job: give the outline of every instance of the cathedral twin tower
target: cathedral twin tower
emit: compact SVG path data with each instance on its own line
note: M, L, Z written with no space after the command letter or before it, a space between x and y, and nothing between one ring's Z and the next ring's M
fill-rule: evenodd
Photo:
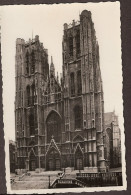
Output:
M47 51L40 42L38 36L35 36L35 39L26 42L22 39L18 38L16 42L16 87L15 110L16 139L17 143L17 158L18 168L30 170L34 170L37 168L41 168L44 170L60 170L64 168L71 170L84 170L87 172L92 172L105 171L104 147L103 143L104 125L104 107L102 83L99 61L99 47L96 39L94 25L91 18L91 12L84 10L80 16L80 21L78 22L73 21L70 25L64 23L63 48L62 54L63 56L63 70L62 77L59 82L58 76L55 76L55 69L52 59L51 61L50 70L49 68Z

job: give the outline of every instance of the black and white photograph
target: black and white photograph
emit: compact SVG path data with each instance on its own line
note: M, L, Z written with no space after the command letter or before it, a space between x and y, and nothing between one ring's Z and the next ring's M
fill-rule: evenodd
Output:
M123 110L123 85L121 37L120 4L117 0L116 2L96 3L85 3L25 5L13 5L0 7L1 17L1 41L3 88L3 109L6 161L5 159L7 192L20 194L70 192L86 192L118 190L126 190L127 186L126 175L125 142Z

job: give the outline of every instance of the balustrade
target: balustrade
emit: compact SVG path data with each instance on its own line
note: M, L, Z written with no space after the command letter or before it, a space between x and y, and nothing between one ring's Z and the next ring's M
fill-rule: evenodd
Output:
M90 187L95 186L93 187L104 186L121 186L122 184L122 172L110 172L106 173L77 173L76 176L77 179L85 183Z

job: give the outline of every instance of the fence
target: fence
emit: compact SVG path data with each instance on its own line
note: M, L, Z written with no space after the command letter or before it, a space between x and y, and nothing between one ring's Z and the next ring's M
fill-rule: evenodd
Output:
M109 173L77 173L76 175L76 179L81 181L85 183L87 186L88 187L96 187L111 186L122 186L122 172L113 172Z
M85 183L84 183L81 181L74 179L56 179L51 186L51 188L69 188L82 187L86 187Z

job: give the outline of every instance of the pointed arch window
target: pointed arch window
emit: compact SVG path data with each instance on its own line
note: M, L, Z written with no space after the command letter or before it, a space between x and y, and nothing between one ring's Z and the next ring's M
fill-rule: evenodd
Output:
M27 50L26 57L26 73L29 74L29 54Z
M72 56L73 56L73 37L71 35L69 38L69 55Z
M32 106L35 102L35 84L33 84L32 87Z
M80 95L81 95L82 91L82 87L81 78L81 71L80 69L77 73L77 94Z
M76 37L76 54L78 58L80 54L80 30L77 30Z
M74 110L74 114L75 122L74 120L75 124L75 129L80 129L81 128L82 120L82 115L80 106L76 105L78 106L75 106Z
M30 104L30 86L28 85L26 89L27 97L27 106L31 105Z
M48 115L46 123L47 127L47 143L48 143L51 141L52 135L54 139L58 144L60 142L61 138L61 119L59 115L54 111L53 111Z
M30 136L35 135L35 131L34 118L34 114L30 114L29 119L29 126L30 132Z
M31 54L32 59L31 64L31 73L33 74L35 70L35 54L33 50Z
M71 95L72 97L75 96L75 83L74 78L74 74L73 71L70 75L71 85Z

